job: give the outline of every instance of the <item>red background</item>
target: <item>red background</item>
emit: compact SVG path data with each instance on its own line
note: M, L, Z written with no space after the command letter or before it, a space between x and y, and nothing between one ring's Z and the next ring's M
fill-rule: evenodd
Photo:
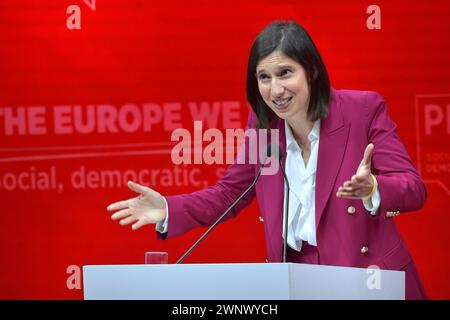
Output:
M1 0L0 7L0 108L43 106L50 112L55 105L109 104L118 107L128 103L134 104L177 102L182 104L182 127L192 128L192 121L185 107L188 102L241 101L240 122L244 126L247 113L245 101L245 70L251 43L260 30L274 19L293 19L303 25L311 34L327 66L333 87L378 91L386 98L391 116L398 125L398 132L416 164L424 151L448 152L449 129L439 131L433 136L420 139L423 134L420 102L417 95L450 94L450 6L448 1L353 1L247 0L209 1L157 0L97 1L95 12L82 1L68 0L23 1ZM96 146L132 144L127 147L110 146L110 150L157 150L159 145L170 151L170 134L160 123L150 131L59 135L49 132L45 135L6 135L0 114L0 177L28 170L47 170L54 165L65 191L8 190L0 186L0 299L79 299L83 297L82 290L66 288L67 267L71 265L102 264L142 264L145 251L169 251L169 262L175 262L204 230L197 230L167 242L156 242L153 227L145 227L135 232L112 221L105 208L111 202L132 197L133 193L123 186L107 188L77 190L70 186L70 175L82 165L91 170L114 169L172 168L170 153L90 156L86 153L99 150ZM427 182L428 200L423 210L395 218L410 249L430 299L450 299L450 222L448 212L450 180L447 172ZM219 262L262 262L265 258L263 227L259 220L256 201L235 220L220 225L185 261L200 263ZM68 30L66 7L76 3L81 9L81 30ZM381 30L368 30L366 7L376 3L381 9ZM201 168L203 177L210 185L216 181L215 169L223 166L189 165L185 169ZM198 186L175 187L154 185L155 189L165 195L194 191ZM57 158L53 155L81 153L80 157ZM448 96L439 102L443 105L450 103ZM137 147L136 143L149 143L150 147ZM44 155L44 161L32 157Z

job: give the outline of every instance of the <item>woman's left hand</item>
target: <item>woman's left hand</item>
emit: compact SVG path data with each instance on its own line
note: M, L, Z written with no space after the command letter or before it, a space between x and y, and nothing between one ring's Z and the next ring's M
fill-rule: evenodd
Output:
M343 185L338 189L336 196L341 198L356 199L360 199L367 198L371 193L374 186L371 171L371 161L374 145L370 143L365 149L364 156L357 170L356 174L352 176L351 180L345 181Z

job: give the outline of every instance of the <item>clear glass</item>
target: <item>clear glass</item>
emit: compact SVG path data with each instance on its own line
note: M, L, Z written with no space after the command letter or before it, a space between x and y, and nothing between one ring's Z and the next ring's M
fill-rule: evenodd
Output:
M145 264L168 264L168 253L166 252L156 252L152 251L150 252L145 252Z

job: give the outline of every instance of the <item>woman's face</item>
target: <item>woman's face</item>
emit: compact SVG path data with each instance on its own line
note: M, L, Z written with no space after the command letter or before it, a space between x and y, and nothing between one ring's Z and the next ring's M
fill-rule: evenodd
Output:
M305 70L299 63L283 54L281 51L276 51L259 61L256 70L256 76L260 93L265 102L274 112L277 116L288 121L301 114L306 115L308 109L310 92Z

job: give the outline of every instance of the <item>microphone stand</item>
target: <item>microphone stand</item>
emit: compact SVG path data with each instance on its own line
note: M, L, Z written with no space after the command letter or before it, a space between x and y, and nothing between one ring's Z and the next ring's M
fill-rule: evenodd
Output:
M217 224L221 222L226 216L242 199L244 197L252 190L259 178L261 174L262 169L264 166L266 162L268 157L270 157L270 153L264 160L260 167L258 172L253 182L238 199L229 207L209 229L193 244L190 248L176 263L176 264L180 264L203 239L215 228Z
M283 245L283 262L287 262L287 243L288 229L289 207L289 200L290 188L288 179L284 168L282 159L283 159L282 151L279 145L278 145L276 151L277 149L277 153L276 155L278 159L286 185L287 193L286 197L286 201L284 205L283 220L284 218Z
M289 184L282 161L282 156L280 152L279 162L280 164L287 189L286 201L284 207L284 232L283 237L284 235L283 244L283 262L287 262L287 246L288 228L289 208L289 200L290 188Z

